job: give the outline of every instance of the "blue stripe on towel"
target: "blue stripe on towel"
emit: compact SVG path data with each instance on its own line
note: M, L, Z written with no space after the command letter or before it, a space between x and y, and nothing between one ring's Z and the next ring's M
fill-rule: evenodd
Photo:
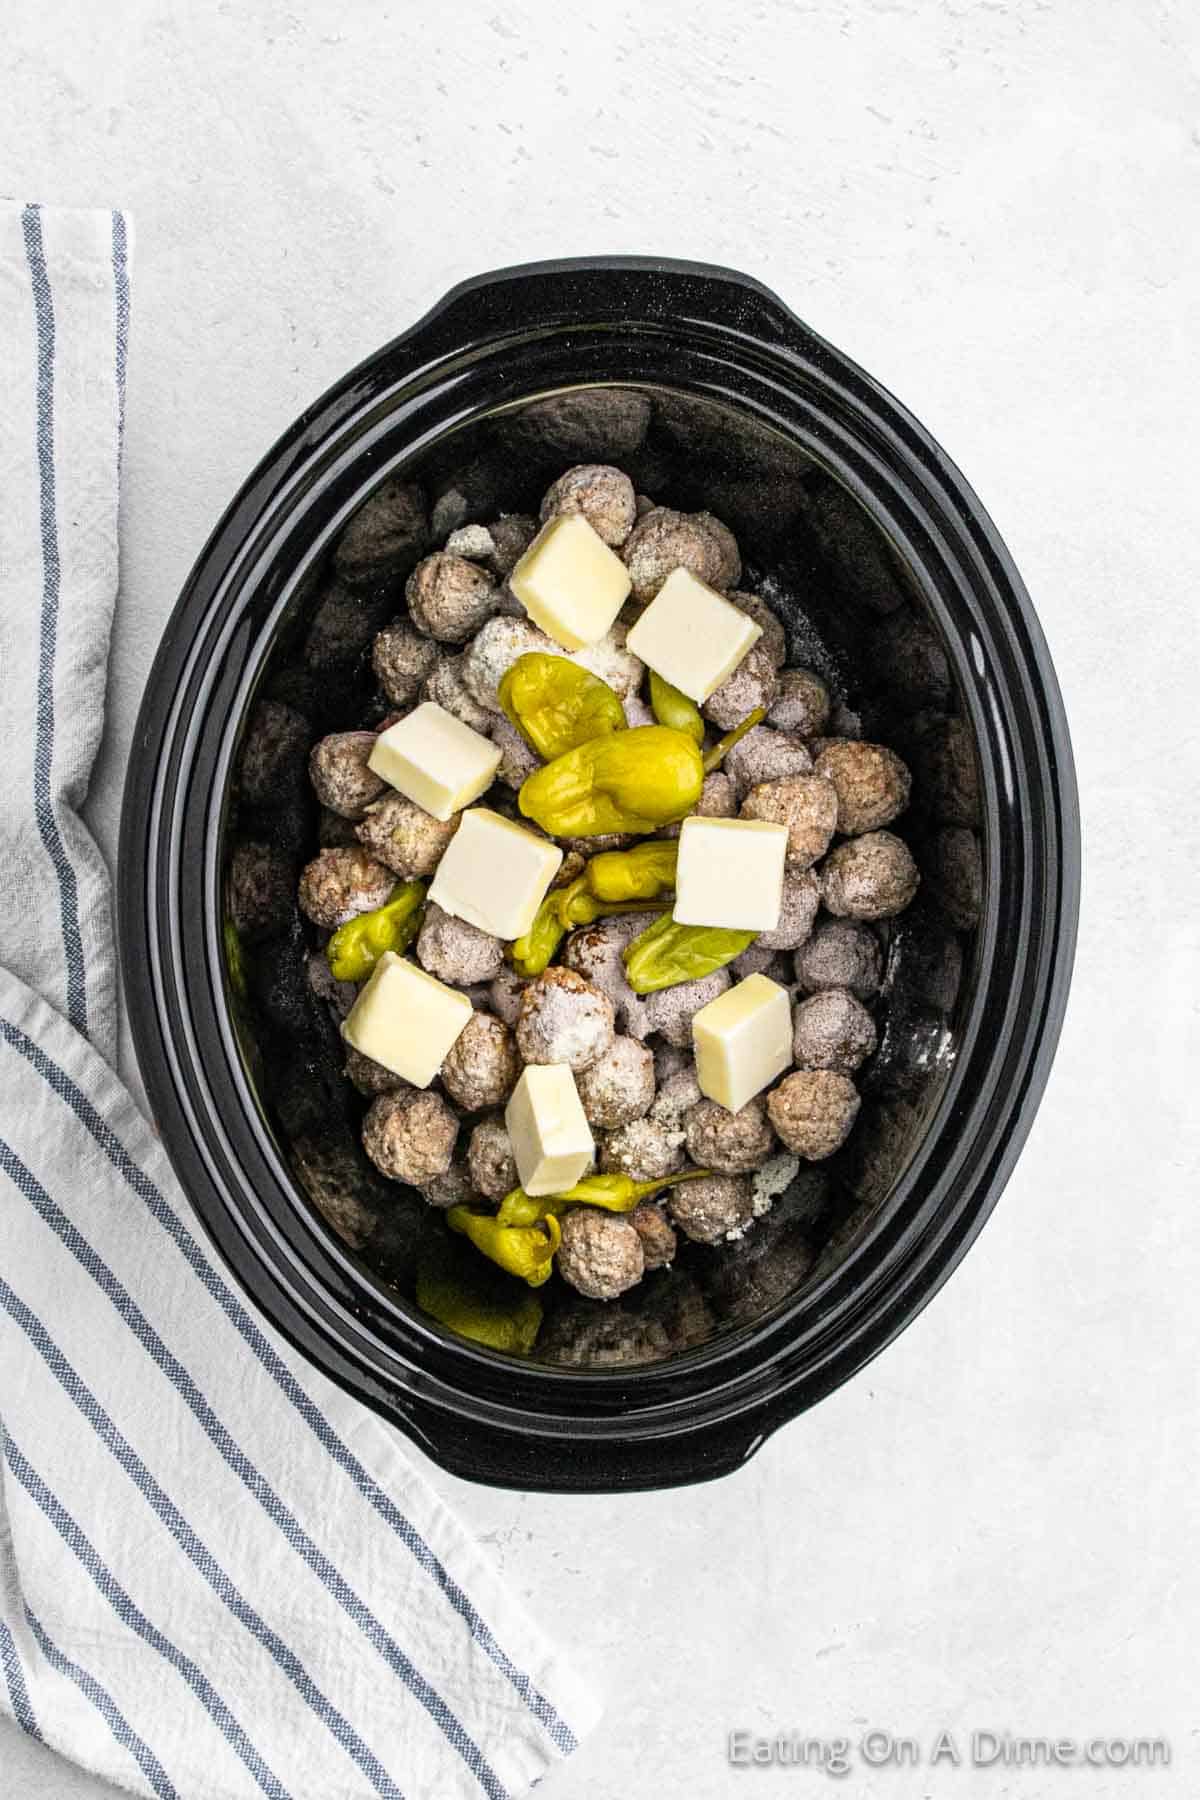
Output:
M43 577L37 691L34 778L35 814L40 837L57 875L67 978L67 1015L72 1025L86 1036L88 1027L84 959L79 923L77 882L51 802L51 774L54 750L54 679L61 573L57 526L54 439L55 314L44 251L39 207L32 205L23 208L22 229L33 294L37 336L37 448Z
M0 1618L0 1660L14 1717L28 1735L42 1742L42 1735L31 1704L19 1654L10 1629L4 1620Z
M505 1790L456 1716L305 1531L221 1423L189 1373L164 1343L119 1280L14 1152L0 1138L0 1166L100 1288L124 1322L183 1399L211 1442L296 1552L313 1571L384 1660L429 1713L492 1800L506 1800Z
M511 1661L471 1601L409 1521L347 1447L197 1243L151 1179L131 1157L82 1090L21 1030L0 1016L0 1036L22 1056L70 1109L174 1242L198 1277L325 1449L433 1579L486 1654L509 1681L557 1748L566 1756L577 1748L576 1735L524 1672Z

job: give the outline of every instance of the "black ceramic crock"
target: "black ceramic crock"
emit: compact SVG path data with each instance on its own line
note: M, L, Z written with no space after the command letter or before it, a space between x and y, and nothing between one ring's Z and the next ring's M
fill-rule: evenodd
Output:
M267 1317L321 1369L414 1437L435 1460L461 1476L523 1488L599 1491L685 1483L734 1470L776 1429L846 1380L912 1319L970 1246L1012 1169L1044 1087L1065 1006L1076 924L1079 859L1076 797L1067 729L1050 659L1021 580L980 502L931 437L888 393L754 281L719 268L643 259L604 259L516 267L467 282L313 405L258 466L217 526L177 603L149 682L130 762L120 850L120 941L132 1028L151 1105L177 1172L219 1250ZM330 616L377 622L391 611L407 566L329 583L333 549L363 500L394 474L421 483L437 528L535 506L548 479L581 459L620 462L645 492L680 507L710 506L737 531L748 574L786 619L792 661L818 666L840 701L836 730L887 737L913 760L920 800L910 829L926 878L918 908L885 934L888 971L859 1131L833 1166L805 1172L739 1246L692 1254L613 1313L560 1298L543 1353L519 1361L451 1336L414 1307L408 1238L427 1231L428 1212L404 1192L379 1198L330 1051L331 1026L305 980L306 929L296 916L264 944L231 944L225 912L228 859L247 837L297 869L316 846L315 814L302 775L281 760L278 793L247 795L237 765L264 695L310 735L355 722L369 701L365 657L325 659ZM982 884L964 897L963 866Z

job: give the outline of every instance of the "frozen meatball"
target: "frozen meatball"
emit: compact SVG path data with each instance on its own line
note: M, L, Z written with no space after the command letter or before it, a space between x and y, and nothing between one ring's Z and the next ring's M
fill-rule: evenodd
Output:
M685 1164L683 1130L674 1130L665 1124L647 1117L633 1120L602 1137L599 1143L599 1166L602 1171L625 1174L635 1181L656 1181L676 1172Z
M450 1098L466 1111L472 1112L505 1104L510 1096L520 1073L520 1062L512 1030L503 1021L488 1013L476 1011L468 1021L443 1062L440 1073L442 1084Z
M553 965L530 983L523 994L516 1029L517 1046L525 1062L537 1064L565 1064L576 1071L584 1070L607 1050L613 1041L615 1013L612 1001L571 969Z
M965 828L950 827L937 832L925 850L923 860L928 890L953 926L961 930L971 930L978 924L982 909L983 875L981 847L975 833Z
M874 921L904 912L915 896L921 878L911 854L902 840L887 831L877 831L843 842L829 855L822 869L822 896L826 909L836 916Z
M505 581L536 534L537 522L530 516L523 514L502 514L487 527L494 546L492 556L487 560L492 573L500 580Z
M763 783L811 773L813 764L809 749L798 735L761 724L754 727L727 752L722 766L725 774L732 780L739 804L751 789Z
M705 716L722 731L730 731L756 709L769 709L777 693L778 677L768 652L760 641L754 644L735 669L717 688L701 708Z
M757 940L735 958L728 967L736 983L753 974L767 974L772 980L776 978L775 971L780 960L779 953L769 947L763 948ZM786 979L779 984L787 985Z
M375 746L376 734L369 731L347 731L324 737L314 745L309 758L309 773L313 788L320 803L346 820L361 820L368 805L382 794L387 783L367 767L367 760Z
M541 502L540 517L543 524L555 517L567 514L581 514L607 545L618 549L625 541L636 521L636 504L632 481L617 468L602 464L581 464L569 470L551 485Z
M614 1005L616 1020L624 1032L643 1038L647 1033L644 1002L630 987L625 975L621 952L658 915L648 912L606 918L571 932L565 941L562 952L562 962L609 998Z
M592 673L611 687L623 702L638 692L645 674L645 665L626 646L627 627L618 621L603 638L572 653L569 660ZM559 647L554 646L558 654L564 654Z
M655 1047L655 1075L660 1087L673 1076L689 1069L694 1072L694 1060L687 1050L678 1048L663 1041Z
M669 1266L674 1260L677 1250L676 1234L663 1208L651 1200L637 1206L628 1216L641 1241L646 1272Z
M379 907L387 900L395 885L395 873L362 848L332 848L323 850L306 866L301 875L298 899L301 909L316 925L334 929L359 914Z
M875 1025L871 1015L858 999L846 989L829 987L803 1000L795 1010L793 1050L795 1064L802 1070L832 1070L845 1075L851 1075L875 1049L877 1038Z
M721 770L716 770L705 777L699 799L690 816L729 818L735 816L737 810L735 789L731 778ZM677 823L663 829L659 835L664 838L678 838L681 824Z
M818 1161L830 1156L844 1143L852 1128L860 1107L860 1098L853 1084L845 1075L829 1070L804 1070L791 1073L767 1097L767 1110L772 1124L786 1147L805 1160Z
M252 804L266 806L277 804L290 779L303 764L310 737L310 728L306 719L294 709L278 701L267 700L259 703L251 716L238 762L238 779L242 796Z
M701 513L690 515L658 506L638 519L621 552L631 577L633 598L643 606L655 597L668 575L681 566L714 588L725 590L740 576L740 560L732 534L709 514Z
M646 1031L659 1033L669 1042L681 1048L690 1048L692 1042L691 1021L693 1014L731 986L727 968L722 967L699 979L659 990L643 997L643 1018Z
M761 627L763 636L757 641L768 654L776 670L782 670L787 658L787 647L785 631L782 622L767 604L756 596L740 591L733 591L728 594L729 601Z
M294 900L294 873L286 857L270 846L245 840L236 846L231 855L227 880L227 904L230 917L237 931L250 942L285 930L291 918Z
M702 1098L694 1058L688 1057L679 1067L663 1077L650 1109L649 1116L653 1122L678 1135L679 1143L683 1143L687 1116Z
M784 669L780 675L777 694L767 716L771 725L806 739L816 736L824 730L830 716L830 697L826 685L819 676L807 669Z
M421 1185L420 1192L427 1204L443 1211L455 1205L468 1204L476 1198L465 1163L455 1159L446 1170Z
M341 536L334 553L334 567L339 577L348 584L359 585L396 572L420 552L427 541L428 524L423 495L419 486L396 478L384 482L357 511Z
M414 1090L378 1096L369 1107L363 1121L362 1135L365 1152L385 1176L420 1188L450 1168L459 1127L457 1119L440 1096L430 1091Z
M627 727L632 729L655 724L658 722L650 705L637 693L624 698L622 703Z
M411 574L406 585L405 595L412 622L429 636L446 642L461 643L471 638L496 609L497 595L495 585L484 571L464 558L438 552L422 560Z
M533 653L562 655L561 647L524 618L495 617L487 619L463 653L461 665L462 680L469 693L479 706L492 714L502 712L497 689L508 669L523 655Z
M357 829L358 840L372 855L404 880L427 880L435 871L446 848L461 822L461 813L456 813L447 821L439 821L405 796L393 791L370 807Z
M628 1219L596 1208L581 1206L570 1210L562 1220L562 1238L555 1262L561 1277L585 1296L600 1300L612 1300L638 1283L646 1270L640 1235Z
M817 758L814 766L816 774L830 782L837 794L837 831L846 836L857 836L889 824L907 807L911 791L911 777L904 762L888 747L861 741L841 740L826 747Z
M797 776L762 783L751 789L741 807L741 816L787 826L788 831L787 866L792 872L806 869L826 853L836 828L837 795L831 784L815 774Z
M450 915L432 900L426 907L424 922L416 942L417 959L423 968L443 982L457 986L493 981L503 965L503 942L468 922Z
M462 657L443 655L438 657L422 685L421 698L436 703L463 723L486 735L493 721L493 715L478 704L466 687L462 673Z
M595 1129L612 1130L645 1115L655 1097L654 1056L646 1045L630 1037L617 1035L604 1052L578 1074L576 1084L587 1120Z
M736 1112L731 1112L711 1099L703 1098L687 1115L685 1126L688 1155L698 1166L723 1174L745 1174L762 1167L775 1148L775 1139L763 1100L757 1096Z
M732 1233L740 1234L753 1218L753 1187L748 1175L719 1173L696 1180L681 1183L671 1191L667 1204L672 1222L692 1241L708 1245L717 1244Z
M381 689L393 706L404 709L412 705L440 657L437 645L405 619L398 617L377 634L372 644L372 669Z
M501 752L501 761L497 771L497 779L514 790L518 790L529 775L542 765L541 759L506 717L492 717L490 721L490 735L493 743Z
M793 958L795 978L800 992L809 993L832 987L847 988L860 999L868 999L878 992L882 980L883 964L879 939L869 925L850 919L825 919L816 925L811 936Z
M506 963L491 982L489 990L489 1004L492 1011L510 1027L514 1027L519 1016L522 997L529 979L522 976Z
M467 1153L467 1164L473 1189L486 1199L500 1200L519 1185L519 1181L511 1141L502 1115L496 1114L480 1121L471 1132Z
M796 870L785 868L779 920L775 928L760 933L750 949L768 953L796 950L809 938L820 907L821 893L820 884L812 869Z
M400 1091L411 1090L412 1086L406 1079L347 1043L344 1047L345 1051L344 1073L359 1093L371 1096Z

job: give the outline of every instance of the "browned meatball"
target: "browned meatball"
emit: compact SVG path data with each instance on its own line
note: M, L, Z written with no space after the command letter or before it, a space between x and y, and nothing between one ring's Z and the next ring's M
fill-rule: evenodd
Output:
M827 910L839 917L875 920L893 916L905 910L916 894L920 879L916 865L904 841L886 831L878 831L848 840L837 847L826 860L822 872L822 897Z
M654 1056L646 1045L630 1037L619 1035L614 1037L607 1050L578 1074L576 1085L587 1120L596 1129L613 1130L645 1115L655 1097Z
M492 981L503 965L503 941L446 912L432 900L426 907L424 922L417 939L416 954L421 966L439 979L452 985L463 986Z
M309 774L314 791L322 805L347 820L361 820L368 806L381 795L386 785L383 779L366 766L376 742L376 734L370 731L348 731L325 736L313 746L309 759Z
M785 869L779 921L772 930L760 933L751 948L760 952L773 952L797 949L809 937L820 906L820 884L812 869L799 870Z
M720 684L702 707L705 717L722 731L730 731L756 709L768 710L777 694L778 676L770 655L760 641L754 644L731 674Z
M494 744L501 752L501 761L497 770L497 779L514 790L519 790L523 783L541 764L541 759L506 717L493 717L489 720L489 734Z
M678 1249L676 1234L663 1208L651 1200L638 1205L628 1216L641 1241L646 1272L671 1265Z
M301 873L298 898L301 909L316 925L333 929L361 913L372 910L386 901L395 885L395 873L361 848L332 848L321 850Z
M638 1118L603 1136L599 1144L599 1164L602 1171L626 1174L636 1181L659 1180L679 1170L684 1162L684 1138L682 1130L673 1129L667 1124L648 1118Z
M442 655L438 657L422 686L420 698L435 702L463 723L485 735L490 729L494 716L478 704L469 691L463 679L461 656Z
M410 615L414 624L429 636L446 642L461 643L470 639L496 610L497 590L486 572L464 558L438 552L423 560L408 579L405 592Z
M473 1188L487 1199L500 1200L518 1186L519 1179L510 1138L502 1115L498 1114L482 1120L473 1128L468 1145L467 1164Z
M911 791L911 777L904 762L887 747L862 741L840 740L825 748L815 762L815 773L830 782L837 794L837 831L846 836L857 836L889 824L907 807Z
M412 1086L406 1079L348 1043L344 1046L345 1054L344 1073L361 1094L374 1096L386 1093L410 1090Z
M461 813L454 813L448 821L439 821L406 796L392 792L370 807L357 829L357 836L364 847L398 876L407 880L427 880L435 871L446 848L461 822Z
M562 953L563 962L613 1001L617 1021L624 1032L640 1037L647 1035L644 1000L634 993L626 980L622 952L635 937L652 922L656 915L650 912L610 917L574 931L567 936Z
M370 582L402 568L426 543L428 525L422 490L414 484L395 478L383 482L353 516L338 542L334 555L334 567L340 579L352 585Z
M799 775L780 780L761 783L752 789L741 805L741 817L785 825L788 831L787 866L794 871L805 870L826 853L836 827L837 797L832 785L817 775Z
M394 707L407 708L415 701L425 680L430 676L439 658L438 647L429 637L416 630L407 619L398 618L377 634L372 645L372 668L379 685Z
M720 769L705 776L700 796L691 816L729 818L735 816L737 809L735 787L729 776ZM663 829L659 835L664 838L678 838L681 827L679 822Z
M524 989L516 1030L518 1049L527 1064L565 1064L576 1071L584 1070L608 1049L614 1038L615 1013L612 1001L571 969L553 965Z
M495 1014L511 1027L515 1027L520 1013L521 1000L529 979L520 975L506 963L491 982L488 997L488 1005Z
M450 1168L459 1127L458 1122L440 1095L427 1091L411 1090L381 1095L373 1101L364 1118L362 1130L364 1150L384 1175L420 1188Z
M769 656L774 667L781 671L787 659L787 646L785 630L777 614L760 597L741 591L732 591L727 596L730 602L760 626L763 634L759 642Z
M828 988L808 997L795 1009L793 1050L794 1060L800 1069L826 1069L850 1076L876 1048L876 1028L870 1013L846 988Z
M768 1097L767 1108L771 1122L783 1143L795 1154L809 1161L823 1160L841 1147L851 1131L860 1107L860 1098L853 1084L845 1075L829 1070L808 1070L790 1073Z
M824 680L811 671L795 668L781 671L777 696L769 711L768 720L771 725L805 739L814 737L825 729L830 713L830 696Z
M766 724L755 726L726 754L722 769L732 779L739 803L756 785L812 772L812 760L809 748L797 734L776 729Z
M631 577L633 598L642 605L654 598L670 573L681 566L713 587L724 591L741 575L736 543L727 529L705 512L689 515L658 506L638 519L621 552Z
M442 1084L452 1100L468 1112L503 1105L510 1096L520 1073L520 1061L512 1031L504 1022L488 1013L476 1011L468 1021L443 1062L440 1073Z
M833 987L848 988L858 999L868 999L878 991L882 980L882 955L879 939L869 925L852 919L825 919L816 926L811 936L797 952L794 961L795 978L801 991L812 992Z
M617 468L602 464L580 464L566 471L547 491L541 503L540 517L543 524L558 516L577 513L582 515L607 545L618 548L625 542L636 521L636 504L632 481Z
M691 1020L695 1012L725 991L732 982L727 968L722 967L703 977L652 992L644 997L641 1010L641 1024L630 1028L659 1033L670 1043L680 1048L690 1048L692 1041Z
M466 1164L458 1159L452 1161L448 1169L425 1182L420 1189L422 1197L428 1205L444 1211L455 1205L467 1204L476 1198Z
M599 1209L584 1206L571 1209L562 1220L562 1237L555 1264L562 1278L583 1294L593 1299L610 1300L637 1284L644 1274L645 1260L640 1236L628 1219Z
M724 1174L744 1174L761 1167L772 1153L775 1139L763 1100L757 1096L736 1112L731 1112L709 1098L702 1099L687 1115L685 1124L688 1155L698 1166Z
M747 1175L721 1173L681 1184L671 1191L667 1204L672 1221L692 1241L709 1245L717 1244L731 1234L740 1234L753 1218L753 1186Z

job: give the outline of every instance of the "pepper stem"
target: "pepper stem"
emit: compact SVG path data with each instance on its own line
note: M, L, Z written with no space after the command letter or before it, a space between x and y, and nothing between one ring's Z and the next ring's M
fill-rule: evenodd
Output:
M750 712L734 729L720 738L703 759L703 765L706 775L719 768L724 758L734 745L765 717L765 708L757 707Z

